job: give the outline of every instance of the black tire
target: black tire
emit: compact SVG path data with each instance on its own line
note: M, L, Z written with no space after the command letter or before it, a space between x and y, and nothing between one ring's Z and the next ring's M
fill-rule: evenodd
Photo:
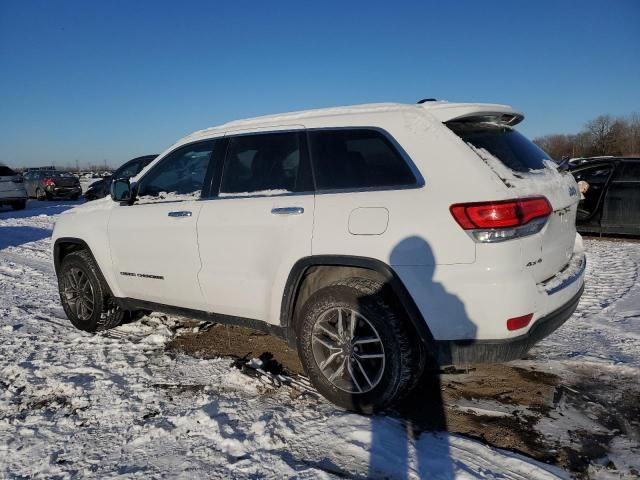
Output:
M43 201L47 199L47 195L42 189L38 188L37 187L35 194L35 198L39 201Z
M122 322L126 313L116 305L111 295L108 287L95 261L89 252L85 250L79 250L70 253L64 258L58 276L59 294L64 311L71 322L75 327L83 331L92 332L114 328ZM78 313L78 301L72 302L74 287L69 275L73 276L77 275L86 287L84 298L91 295L93 303L92 311L88 315L86 310Z
M317 390L331 402L343 408L365 414L370 414L388 407L407 395L416 383L422 373L424 361L419 344L412 335L399 309L383 296L383 283L363 278L351 278L334 283L315 292L303 306L297 327L297 347L304 369ZM356 312L356 329L368 328L379 339L375 343L385 357L378 366L369 371L369 375L357 377L355 360L344 360L347 356L351 359L366 352L354 350L355 339L361 338L357 332L353 335L346 353L342 352L335 361L325 365L324 369L335 367L337 361L343 367L347 365L348 375L344 375L345 368L337 380L343 387L350 382L353 387L350 391L341 388L322 371L314 354L314 342L316 350L325 348L323 342L318 340L318 332L323 333L315 325L319 322L325 322L336 310L343 312ZM361 384L370 390L365 391ZM377 383L373 382L372 378L377 379ZM316 332L314 341L314 328Z
M72 195L71 198L72 201L76 201L78 200L80 196L79 194L74 194L76 195Z
M13 203L11 207L15 210L22 210L26 208L27 201L25 200L21 200L23 201L18 201Z

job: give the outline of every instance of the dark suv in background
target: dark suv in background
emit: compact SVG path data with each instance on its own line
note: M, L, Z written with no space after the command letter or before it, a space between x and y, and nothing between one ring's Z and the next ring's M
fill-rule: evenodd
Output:
M23 176L26 189L29 197L41 200L47 200L58 197L76 200L80 197L82 191L79 180L75 175L66 172L54 170L35 170L26 172Z
M595 234L609 234L640 235L640 157L603 157L591 159L582 159L570 162L570 171L583 189L587 188L579 204L576 221L576 225L579 232Z
M156 155L146 155L129 160L116 170L112 176L108 176L96 181L90 185L84 195L85 199L89 201L99 199L109 195L111 183L115 179L126 178L130 178L135 176L153 160L158 156Z

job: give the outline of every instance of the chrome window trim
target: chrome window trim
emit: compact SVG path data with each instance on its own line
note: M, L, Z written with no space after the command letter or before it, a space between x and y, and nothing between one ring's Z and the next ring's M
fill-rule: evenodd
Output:
M221 196L217 196L203 197L196 200L198 201L225 200L245 199L260 198L275 198L290 197L314 195L317 192L311 191L306 191L304 192L291 192L275 194L271 195L263 194L253 194L243 195L229 194Z

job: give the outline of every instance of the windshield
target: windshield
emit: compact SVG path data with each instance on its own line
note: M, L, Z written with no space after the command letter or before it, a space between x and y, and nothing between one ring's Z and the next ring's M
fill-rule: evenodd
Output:
M510 127L491 123L451 122L446 125L466 143L471 145L477 149L484 149L497 158L506 166L512 170L519 172L526 172L532 170L545 169L544 160L550 160L550 156L520 133Z

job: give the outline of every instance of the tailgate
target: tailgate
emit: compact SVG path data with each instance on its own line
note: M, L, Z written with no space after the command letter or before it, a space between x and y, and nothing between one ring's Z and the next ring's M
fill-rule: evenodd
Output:
M568 264L573 254L576 234L575 222L579 197L573 176L568 173L562 174L551 168L543 172L525 175L514 183L514 190L526 195L532 194L543 195L550 201L553 211L542 231L536 235L526 237L521 240L523 247L522 252L525 263L535 279L538 283L548 279L556 274Z
M554 210L543 229L538 233L518 240L522 243L522 257L525 264L538 283L553 276L567 265L572 256L576 234L575 221L579 196L576 182L571 174L559 172L555 164L546 153L521 134L504 123L470 117L449 122L446 125L464 141L507 187L509 198L519 198L535 196L545 196Z

